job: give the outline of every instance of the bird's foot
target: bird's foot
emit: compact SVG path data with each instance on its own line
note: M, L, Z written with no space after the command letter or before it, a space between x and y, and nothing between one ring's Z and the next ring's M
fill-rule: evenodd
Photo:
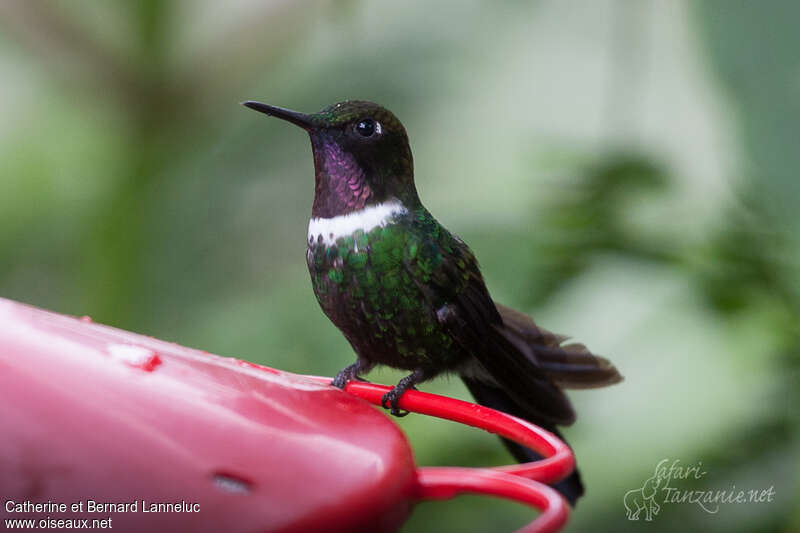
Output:
M382 407L390 410L390 414L397 417L403 417L408 415L409 411L400 409L398 405L401 397L408 389L416 389L415 384L427 379L425 373L422 369L417 369L411 374L401 379L398 384L383 396L381 402Z
M399 387L394 387L393 389L383 395L381 402L382 407L390 410L390 414L396 417L403 417L408 415L409 411L399 409L398 405L400 398L404 392L404 391L397 392Z
M346 368L345 370L340 371L332 381L331 384L334 387L344 390L344 389L350 378L345 372Z
M343 390L349 381L356 380L365 382L368 381L359 376L359 373L363 371L369 371L372 365L366 364L359 359L354 363L346 367L339 372L332 381L331 385Z

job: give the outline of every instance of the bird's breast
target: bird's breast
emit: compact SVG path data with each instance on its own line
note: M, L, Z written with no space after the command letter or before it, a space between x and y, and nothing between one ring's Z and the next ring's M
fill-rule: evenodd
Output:
M309 225L307 260L315 295L325 314L345 335L360 353L380 354L380 362L402 368L414 368L433 353L442 353L448 349L452 341L443 331L436 314L420 285L420 279L414 275L414 266L419 249L416 243L418 238L413 229L413 221L401 207L384 205L369 212L356 213L337 219L313 219Z

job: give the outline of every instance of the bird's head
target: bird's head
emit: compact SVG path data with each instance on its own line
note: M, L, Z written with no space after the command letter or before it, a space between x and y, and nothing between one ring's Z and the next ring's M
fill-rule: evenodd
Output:
M349 213L373 205L396 199L411 208L419 202L413 178L413 161L407 135L402 124L391 112L377 104L366 101L348 101L335 104L313 114L305 114L249 100L242 105L292 123L306 130L310 134L315 164L315 195L312 216L327 218Z

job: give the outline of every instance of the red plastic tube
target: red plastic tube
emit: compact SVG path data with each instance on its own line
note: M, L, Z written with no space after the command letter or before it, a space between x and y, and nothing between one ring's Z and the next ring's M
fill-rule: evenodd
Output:
M517 533L547 533L559 531L566 523L569 516L568 507L561 495L550 487L541 483L494 469L480 468L434 467L418 468L419 500L445 500L464 493L470 493L492 495L530 505L541 510L542 514L530 524L518 530Z
M449 499L463 493L485 494L506 498L538 508L542 513L537 519L516 533L539 533L559 531L569 519L569 507L559 493L545 484L557 482L571 473L575 465L574 456L570 448L553 434L529 422L493 409L460 400L409 389L401 397L398 407L408 411L454 421L489 431L528 447L543 455L544 459L528 463L490 468L427 467L417 468L417 499L422 500L438 500ZM345 391L376 405L381 405L382 396L392 387L351 380ZM313 379L330 383L330 378L313 376Z

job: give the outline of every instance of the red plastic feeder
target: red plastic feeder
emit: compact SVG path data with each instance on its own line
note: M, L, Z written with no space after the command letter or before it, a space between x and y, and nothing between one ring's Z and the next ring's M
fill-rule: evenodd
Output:
M571 450L553 435L520 419L474 404L412 390L401 398L402 409L457 421L502 435L539 451L546 459L528 464L494 468L416 468L407 440L390 418L366 402L377 404L389 387L359 382L349 383L346 394L328 385L330 378L300 376L230 358L225 358L147 337L0 299L0 521L16 520L17 527L109 527L121 531L337 532L398 530L418 500L447 499L466 492L495 495L540 508L541 514L520 532L558 531L568 520L568 508L561 496L547 485L568 475L575 466Z

